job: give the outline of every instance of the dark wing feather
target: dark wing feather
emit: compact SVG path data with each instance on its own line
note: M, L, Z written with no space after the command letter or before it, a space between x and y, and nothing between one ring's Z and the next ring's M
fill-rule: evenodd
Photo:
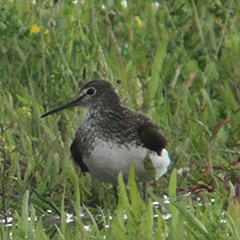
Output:
M162 134L158 126L149 119L145 118L144 121L139 124L138 128L138 132L143 143L145 147L146 147L151 150L155 151L158 155L161 155L162 148L163 150L167 144L167 140L165 138Z
M72 157L76 163L80 166L81 170L83 173L88 172L88 168L87 167L84 163L82 157L82 156L78 148L77 142L75 138L70 148L71 153Z

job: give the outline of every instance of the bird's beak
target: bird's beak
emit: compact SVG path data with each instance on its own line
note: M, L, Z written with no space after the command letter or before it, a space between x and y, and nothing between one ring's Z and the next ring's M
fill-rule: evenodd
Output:
M78 106L80 101L81 101L82 97L81 95L80 97L64 105L50 111L41 116L41 118L45 117L52 114L63 110L69 108L73 107Z

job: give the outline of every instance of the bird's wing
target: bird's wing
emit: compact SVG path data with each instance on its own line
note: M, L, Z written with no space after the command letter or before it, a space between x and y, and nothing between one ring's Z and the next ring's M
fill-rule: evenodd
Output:
M149 119L148 118L144 118L144 120L140 122L137 128L137 130L141 139L141 140L144 145L145 146L151 150L155 151L158 155L161 155L162 148L163 150L167 144L167 140L165 138L162 134L158 126Z
M83 161L81 152L79 150L78 143L77 145L77 141L75 138L70 148L71 153L72 157L76 163L80 166L81 170L83 173L88 172L88 168L87 167Z

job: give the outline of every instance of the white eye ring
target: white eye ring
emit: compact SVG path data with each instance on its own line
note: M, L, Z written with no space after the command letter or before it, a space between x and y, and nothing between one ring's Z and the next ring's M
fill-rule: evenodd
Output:
M91 87L86 90L86 94L92 96L96 94L96 89L92 87Z

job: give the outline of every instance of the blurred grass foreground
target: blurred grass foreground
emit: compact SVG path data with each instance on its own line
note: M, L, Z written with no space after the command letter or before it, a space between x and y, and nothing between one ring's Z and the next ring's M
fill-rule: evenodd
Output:
M0 24L0 112L0 173L1 239L169 239L173 240L180 239L240 239L240 212L239 208L240 192L240 156L240 2L232 0L215 1L181 0L157 1L71 1L40 1L2 0L0 4L1 13ZM148 187L148 201L142 201L142 186L137 186L134 179L134 169L130 171L129 184L125 186L119 174L119 189L120 197L117 205L113 187L91 178L90 174L82 175L70 157L69 148L78 126L84 115L84 109L70 109L44 119L39 119L43 113L76 97L79 90L79 82L89 81L94 79L106 79L114 84L125 106L148 115L160 126L168 140L168 148L172 161L169 171L155 185L150 183Z

